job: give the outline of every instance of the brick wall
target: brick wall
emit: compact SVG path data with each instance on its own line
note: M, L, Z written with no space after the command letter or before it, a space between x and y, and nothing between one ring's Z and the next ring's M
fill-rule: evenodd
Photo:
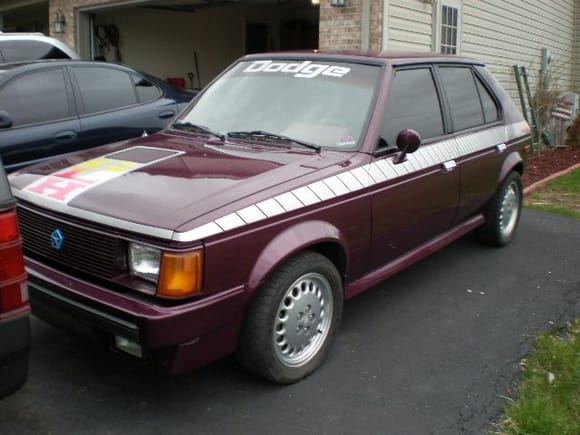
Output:
M330 0L321 0L320 6L319 45L321 49L350 49L355 50L361 48L361 23L363 0L346 0L347 6L343 7L334 7L330 6ZM370 0L370 50L380 50L382 42L382 28L383 2L380 0Z

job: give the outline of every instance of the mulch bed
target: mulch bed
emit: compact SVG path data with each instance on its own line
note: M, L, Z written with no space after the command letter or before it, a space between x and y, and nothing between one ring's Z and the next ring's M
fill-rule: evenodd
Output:
M558 148L544 151L539 155L533 154L530 152L522 158L527 161L524 170L523 182L525 187L530 185L552 174L568 168L576 164L580 163L580 148L570 148L568 149Z

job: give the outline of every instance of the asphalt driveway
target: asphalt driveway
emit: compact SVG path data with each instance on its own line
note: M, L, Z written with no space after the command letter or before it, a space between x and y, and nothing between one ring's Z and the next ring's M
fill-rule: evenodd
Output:
M239 369L231 358L182 377L162 377L33 319L33 346L29 381L21 391L0 402L0 434L426 434L485 433L498 416L517 376L519 360L529 351L534 335L580 315L580 222L527 210L523 215L518 236L512 245L503 249L482 248L469 236L347 303L342 327L327 362L316 374L293 386L280 387L257 380Z

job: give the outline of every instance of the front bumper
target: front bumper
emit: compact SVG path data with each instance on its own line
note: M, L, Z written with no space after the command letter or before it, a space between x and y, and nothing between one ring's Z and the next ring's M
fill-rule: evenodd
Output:
M25 312L17 317L12 317L4 320L0 320L0 399L12 393L21 387L27 379L28 371L28 357L30 342L30 326L29 322L28 309Z
M120 337L139 344L143 351L144 358L151 361L164 372L181 373L204 365L233 352L236 348L241 322L245 288L242 286L200 299L173 306L161 306L128 293L119 293L63 273L27 257L26 262L29 279L30 300L33 314L74 334L86 330L97 333L112 347L115 337Z

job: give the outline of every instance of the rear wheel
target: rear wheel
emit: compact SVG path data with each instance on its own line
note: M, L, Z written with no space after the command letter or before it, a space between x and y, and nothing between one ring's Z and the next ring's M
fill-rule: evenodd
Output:
M309 251L305 251L288 261L275 272L255 299L245 318L237 356L241 364L250 371L269 380L280 383L293 383L307 376L321 365L329 349L342 316L343 299L342 282L339 274L334 266L325 256Z
M513 172L507 176L496 194L489 204L485 214L486 223L478 229L477 234L479 240L483 243L494 246L503 246L509 244L514 238L521 212L523 193L522 183L519 173Z

